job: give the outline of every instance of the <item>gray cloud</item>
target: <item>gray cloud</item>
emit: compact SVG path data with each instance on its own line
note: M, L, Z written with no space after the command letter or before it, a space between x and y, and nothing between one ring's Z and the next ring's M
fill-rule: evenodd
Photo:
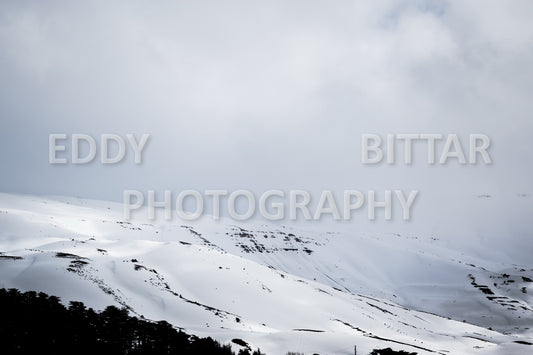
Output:
M531 1L488 1L450 2L432 1L328 2L324 1L266 2L233 1L157 2L83 2L79 3L3 2L0 6L0 88L2 191L80 196L121 201L123 188L152 189L220 188L231 189L307 188L311 190L357 188L362 190L391 188L420 189L427 201L455 194L461 197L485 193L507 195L530 193L533 153L530 144L533 78L533 27L530 20L533 10ZM360 163L360 135L364 133L459 133L465 138L472 132L486 133L492 138L494 166L465 167L454 164L427 168L422 147L417 148L413 165L366 167ZM152 138L141 168L127 162L116 166L50 166L48 162L48 133L152 133Z

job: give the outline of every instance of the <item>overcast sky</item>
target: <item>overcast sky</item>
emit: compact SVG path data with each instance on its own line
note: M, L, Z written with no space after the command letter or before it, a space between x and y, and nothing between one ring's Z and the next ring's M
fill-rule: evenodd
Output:
M345 190L420 189L420 211L445 214L469 197L485 194L510 198L531 193L533 113L533 1L300 1L91 1L83 2L1 1L0 6L0 137L1 191L62 195L121 201L123 189L155 190L212 189L249 189L259 193L267 189ZM413 165L363 166L360 156L362 133L457 133L466 144L469 133L484 133L491 137L493 165L461 166L455 163L427 167L424 146L416 147ZM50 133L119 134L152 134L141 166L134 166L132 153L122 164L109 166L99 164L55 166L48 163L48 137ZM532 210L530 198L513 216L513 221L527 228ZM447 207L435 208L436 201ZM498 213L511 207L505 204Z

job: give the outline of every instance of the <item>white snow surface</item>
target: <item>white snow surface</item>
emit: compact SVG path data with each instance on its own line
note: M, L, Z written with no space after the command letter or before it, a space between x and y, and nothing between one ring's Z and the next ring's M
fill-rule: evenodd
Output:
M312 354L353 354L356 345L358 354L368 354L372 349L389 347L421 354L524 354L533 352L533 298L533 262L515 264L512 258L502 257L490 242L479 243L473 248L444 239L440 236L409 233L374 234L355 229L341 231L313 230L261 223L240 223L205 218L196 222L133 219L124 221L121 204L72 198L0 194L0 287L40 291L60 297L64 303L79 301L99 310L111 305L129 308L132 314L152 320L165 320L189 333L211 337L226 343L237 337L268 354L285 354L290 351Z

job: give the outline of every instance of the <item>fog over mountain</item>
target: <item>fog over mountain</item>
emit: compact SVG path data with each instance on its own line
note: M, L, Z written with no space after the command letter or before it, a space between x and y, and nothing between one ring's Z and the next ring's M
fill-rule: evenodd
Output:
M37 280L62 279L54 252L79 255L71 249L95 235L97 249L84 244L79 256L95 262L89 280L101 279L122 290L121 282L109 281L111 264L138 258L132 250L158 250L149 258L169 272L164 276L180 283L164 244L185 241L211 262L230 258L232 265L251 265L269 280L273 269L313 285L293 292L315 300L313 290L329 287L340 288L332 314L350 308L356 296L375 297L411 312L430 312L504 335L529 338L530 314L500 314L500 307L513 299L530 310L527 280L531 268L533 216L533 152L531 148L533 93L533 3L529 1L442 1L430 0L334 1L198 1L102 1L80 2L4 1L0 3L0 140L1 192L0 256L19 256L23 259L0 258L0 285L29 289L43 286ZM344 192L357 190L365 200L348 221L328 214L307 220L301 210L295 220L289 219L291 190L309 192L311 215L316 211L324 191L331 191L342 216ZM199 221L179 220L175 200L184 190L196 190L205 197L211 190L226 190L218 222L209 216L218 213L208 197ZM168 190L171 194L172 220L166 221L161 207L152 221L144 207L134 211L130 221L121 213L125 190L138 191L147 203L150 190L160 202ZM234 220L228 202L230 193L243 189L256 196L256 212L246 221ZM279 190L285 195L268 201L285 203L285 218L270 221L260 213L260 195L269 190ZM75 134L95 139L95 159L85 164L72 163ZM105 134L124 140L124 159L114 164L101 163ZM285 228L304 234L321 250L310 253L282 239L268 238ZM364 164L364 134L381 137L382 162ZM140 284L131 285L123 303L135 309L148 293ZM390 221L380 206L373 220L369 218L371 195L382 202L390 191L392 202ZM260 321L264 315L249 314L250 328L270 334L294 324L282 321L268 330ZM435 136L435 163L428 163L429 140L413 139L410 164L405 162L407 139ZM194 311L185 320L198 334L213 335ZM416 190L408 221L404 220L400 192L406 197ZM143 229L142 235L113 235L130 222ZM116 243L110 259L92 257L107 243ZM105 308L105 301L119 302L94 290L92 304ZM270 305L288 307L282 291L289 284L282 284ZM68 300L78 294L54 287L44 291ZM262 278L236 272L227 278L253 283ZM183 287L196 296L208 291L194 282ZM163 318L165 306L149 303L154 317ZM41 274L30 266L36 259L51 267ZM111 137L108 156L120 154L120 145ZM453 303L473 291L478 292L471 303ZM452 322L445 326L450 337L461 337ZM65 137L56 142L65 149L51 150L51 136ZM470 137L487 137L473 145L476 161L472 161ZM194 255L186 243L177 245L179 253ZM220 292L223 303L231 299L231 287ZM158 290L154 299L169 301L167 291ZM89 154L87 141L80 143L80 157ZM243 241L228 227L246 230ZM81 274L65 271L77 286ZM139 147L141 163L135 164L134 143ZM503 294L484 294L482 285L498 291ZM258 245L272 251L275 256L256 251ZM310 316L319 326L328 317ZM459 319L465 309L476 310L465 319ZM158 240L165 230L180 231ZM116 229L96 227L111 221ZM434 280L419 269L435 271ZM338 329L330 324L327 333L335 335ZM295 339L286 333L282 337L288 344ZM493 341L499 344L515 341L503 338ZM66 159L66 163L50 163L54 158ZM240 198L237 211L247 207ZM333 351L321 342L321 351ZM179 326L178 317L167 320ZM116 278L130 277L129 270Z

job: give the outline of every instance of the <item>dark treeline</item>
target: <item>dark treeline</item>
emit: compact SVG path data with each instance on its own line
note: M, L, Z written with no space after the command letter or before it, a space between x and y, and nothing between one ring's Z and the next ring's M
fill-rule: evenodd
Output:
M417 353L415 352L399 351L395 351L390 348L387 348L383 349L375 349L369 354L372 355L417 355Z
M45 353L59 355L111 354L116 355L167 355L194 355L206 354L234 355L229 344L224 346L211 338L199 338L176 330L166 321L152 322L130 316L127 310L109 306L101 312L97 312L80 302L71 302L68 308L63 305L58 297L32 291L23 293L15 289L0 289L0 353L14 355ZM250 351L242 350L238 355L250 355ZM260 351L255 351L253 355L260 355Z
M124 355L233 355L230 345L223 345L211 338L199 338L176 329L166 321L153 322L130 316L127 309L108 306L105 310L98 312L86 307L82 302L71 302L67 308L61 303L58 297L32 291L22 293L16 289L2 289L0 291L0 354L13 355L33 355L41 353L59 355L93 355L97 354ZM413 355L417 353L398 352L388 348L374 351L370 355L402 354ZM257 350L252 353L246 349L241 349L237 355L266 355Z

